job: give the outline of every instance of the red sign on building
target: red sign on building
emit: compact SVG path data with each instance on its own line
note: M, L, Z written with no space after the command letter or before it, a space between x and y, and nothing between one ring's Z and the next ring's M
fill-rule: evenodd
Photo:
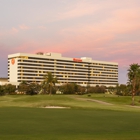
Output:
M11 60L12 65L16 64L15 63L15 59L13 57Z
M82 62L82 59L77 58L73 58L73 61L78 62Z

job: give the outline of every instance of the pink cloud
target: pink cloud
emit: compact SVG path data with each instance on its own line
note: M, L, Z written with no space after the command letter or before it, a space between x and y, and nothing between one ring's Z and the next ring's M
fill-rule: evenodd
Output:
M19 25L19 27L21 30L25 30L29 29L29 27L23 24L21 25Z
M69 6L65 7L64 11L61 11L61 10L57 13L56 14L54 17L49 17L51 18L47 20L50 22L51 22L63 20L71 19L80 17L93 14L100 8L100 5L95 4L93 5L90 1L80 0L80 3L79 1L72 4L73 5L67 5Z
M12 34L18 33L20 31L16 28L14 26L11 30Z
M99 22L98 24L93 22L86 24L79 24L75 26L69 27L64 27L55 34L59 39L58 40L60 41L55 41L54 38L45 39L43 35L41 40L37 39L33 38L34 39L25 40L22 44L18 46L17 51L23 51L33 52L40 51L40 50L48 52L49 51L65 53L72 52L73 50L77 52L79 51L84 52L88 54L91 52L102 55L103 60L106 56L107 57L111 60L111 56L119 54L128 54L129 52L133 52L138 54L138 50L136 53L133 48L130 48L130 44L136 48L139 49L139 47L140 43L137 44L130 40L130 41L125 40L127 41L122 40L122 43L114 42L113 42L116 38L117 35L122 34L130 33L134 31L139 31L140 29L140 14L139 16L140 11L137 7L136 9L130 8L122 9L120 8L119 10L111 11L111 13L109 17L103 21ZM100 9L102 6L99 7L99 4L97 7L94 5L85 1L83 1L79 4L77 4L73 6L66 10L66 12L60 16L57 16L62 20L67 18L69 19L86 15L94 14L95 11ZM13 33L18 33L18 31L23 30L29 29L29 27L23 24L16 28L12 28ZM40 26L37 28L44 30L46 30L46 26ZM116 59L119 60L121 59Z
M25 30L29 29L29 27L24 25L19 25L19 27L13 27L10 29L5 29L1 30L0 35L2 37L7 37L13 35L15 35L21 31L19 30Z
M138 20L139 22L140 18L139 20L140 15L139 12L140 14L140 9L138 8L133 8L129 9L131 8L127 9L128 8L125 9L117 10L114 12L114 16L115 14L117 18L121 20L120 21L122 20L127 22L127 21L131 22L135 22L135 20Z
M117 33L126 33L139 29L140 31L140 23L139 25L140 21L140 10L138 9L124 9L122 10L118 10L114 12L114 19L113 17L110 21L111 25L110 27L112 30L113 31Z
M14 35L18 33L19 31L17 28L13 27L10 29L5 29L4 31L4 29L0 31L0 37L3 38L8 37L10 35Z
M44 30L46 30L48 28L44 26L40 26L37 28Z
M69 10L61 15L61 17L62 19L69 18L81 17L81 16L93 14L98 8L97 5L91 5L91 3L86 2L88 1L84 2L86 1L81 1L81 2L72 7L71 6L71 10L69 7Z

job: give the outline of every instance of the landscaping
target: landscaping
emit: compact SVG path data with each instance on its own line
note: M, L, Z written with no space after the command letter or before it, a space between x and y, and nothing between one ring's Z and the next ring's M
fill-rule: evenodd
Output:
M131 97L127 96L122 96L99 94L91 94L91 96L83 95L36 95L32 96L26 95L14 95L0 96L0 139L5 140L24 140L22 139L31 140L93 140L139 140L140 135L139 131L140 121L139 122L140 114L140 106L137 102L137 106L131 106ZM136 97L135 102L139 101L139 97ZM56 107L69 107L67 108L54 108ZM52 108L45 108L50 107Z

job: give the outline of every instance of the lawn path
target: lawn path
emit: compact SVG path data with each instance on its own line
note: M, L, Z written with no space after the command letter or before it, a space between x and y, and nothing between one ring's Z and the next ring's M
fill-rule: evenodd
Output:
M139 108L140 108L140 106L136 106L130 105L125 105L128 107Z
M113 105L113 104L106 102L98 100L92 99L82 98L76 97L75 99L86 101L89 101L98 103L106 105Z

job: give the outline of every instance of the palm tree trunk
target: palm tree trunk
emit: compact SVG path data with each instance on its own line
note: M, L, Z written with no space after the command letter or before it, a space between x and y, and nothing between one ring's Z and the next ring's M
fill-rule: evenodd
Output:
M140 91L139 93L139 104L140 102Z
M134 101L135 91L135 82L133 83L132 96L132 105L134 105Z
M52 95L52 86L50 82L50 95Z
M134 94L132 92L132 104L134 107Z

